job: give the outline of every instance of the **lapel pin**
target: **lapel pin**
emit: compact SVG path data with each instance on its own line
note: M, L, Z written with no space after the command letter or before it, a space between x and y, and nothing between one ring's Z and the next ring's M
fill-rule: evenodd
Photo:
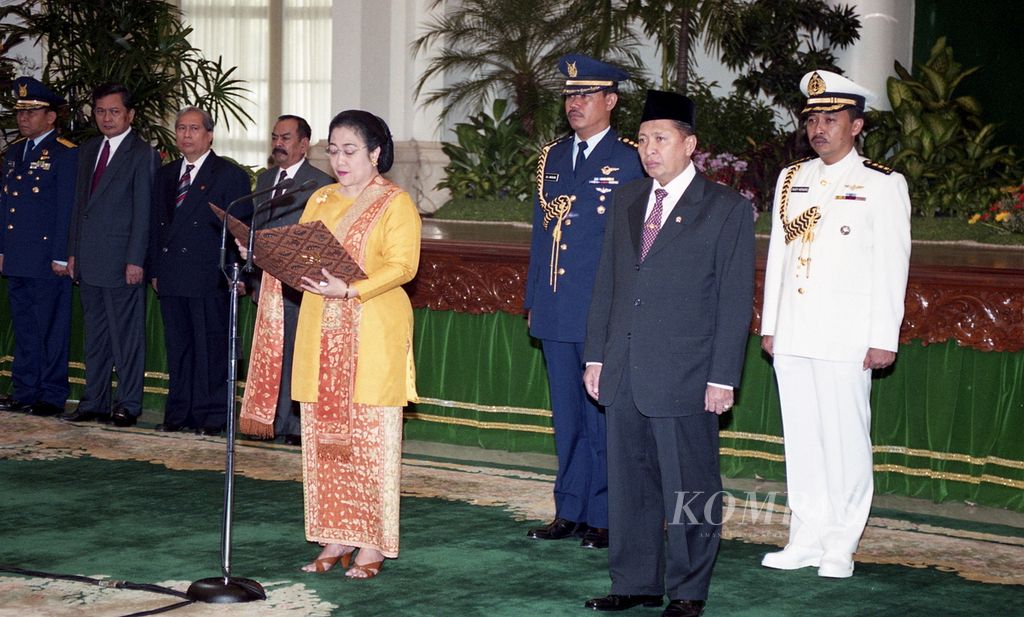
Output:
M840 229L840 231L841 235L845 235L843 236L849 235L851 230L849 226L843 226Z
M675 218L675 222L678 223L682 223L683 219L680 215Z

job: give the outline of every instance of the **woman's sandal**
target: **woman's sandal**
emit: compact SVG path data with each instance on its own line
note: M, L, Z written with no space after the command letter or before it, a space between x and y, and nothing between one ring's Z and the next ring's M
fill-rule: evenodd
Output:
M352 559L355 549L353 548L346 552L332 557L318 557L312 562L313 570L307 570L303 568L302 572L323 573L329 571L340 561L342 568L348 569Z
M381 571L383 560L379 561L366 564L355 564L346 571L346 577L354 579L369 579L374 577Z

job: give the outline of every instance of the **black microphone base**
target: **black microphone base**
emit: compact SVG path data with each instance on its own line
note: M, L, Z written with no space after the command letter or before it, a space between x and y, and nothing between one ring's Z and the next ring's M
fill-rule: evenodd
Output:
M262 586L254 580L236 577L226 577L220 576L203 579L193 582L187 591L188 598L194 601L209 603L239 603L266 600L266 594Z

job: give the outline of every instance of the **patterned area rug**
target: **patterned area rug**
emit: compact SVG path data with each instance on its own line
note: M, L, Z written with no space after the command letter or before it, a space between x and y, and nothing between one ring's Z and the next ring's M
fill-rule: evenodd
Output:
M223 470L225 440L185 434L159 434L147 429L120 429L98 425L73 425L45 418L6 413L0 414L0 460L48 460L83 456L112 461L138 461L161 465L173 470ZM855 560L864 563L897 564L917 568L933 567L977 582L1024 586L1024 534L1004 535L915 522L887 516L872 517ZM405 496L461 501L467 504L505 508L521 520L547 520L552 514L551 475L529 471L407 457L403 462L402 490ZM109 590L71 582L9 576L0 576L0 615L112 615L152 609L175 603L177 598L140 592L117 591L116 601ZM786 507L753 495L727 501L724 538L760 544L784 545L788 524ZM215 607L218 615L329 615L336 607L318 599L313 591L291 581L267 582L268 603ZM241 441L237 443L236 474L258 480L301 481L300 455L297 448ZM194 605L177 610L174 615L211 615L208 605ZM168 581L160 584L184 591L188 582ZM116 610L104 608L106 602L116 602ZM126 607L126 600L137 595L137 601Z

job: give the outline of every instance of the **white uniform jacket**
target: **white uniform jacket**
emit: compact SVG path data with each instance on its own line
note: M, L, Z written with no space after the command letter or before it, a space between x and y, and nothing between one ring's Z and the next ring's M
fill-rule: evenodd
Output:
M776 190L771 237L766 270L761 335L774 335L774 353L837 361L862 361L869 347L897 351L909 265L911 208L906 181L902 175L859 156L855 149L832 166L817 158L795 162L781 172ZM787 244L782 214L788 222L816 205L821 217L809 234L798 234Z

